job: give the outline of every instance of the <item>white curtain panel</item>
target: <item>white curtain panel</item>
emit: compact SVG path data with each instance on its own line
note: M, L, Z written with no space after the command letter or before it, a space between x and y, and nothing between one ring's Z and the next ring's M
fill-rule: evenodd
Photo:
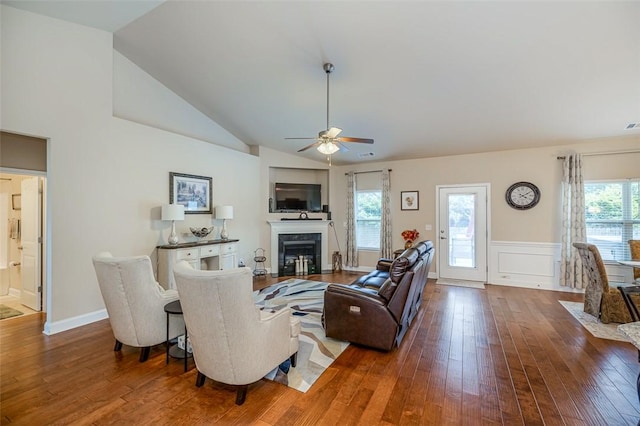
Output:
M355 202L355 193L356 177L354 172L347 172L347 230L346 253L345 265L351 267L358 267L358 257L356 239L356 233Z
M391 205L390 182L390 171L386 169L382 171L382 180L381 221L381 229L380 233L381 240L380 245L382 258L392 258L393 252L392 232L391 215Z
M563 163L562 200L562 226L560 278L560 285L575 288L584 288L588 284L584 276L582 263L579 254L572 244L576 242L586 242L584 184L582 174L582 155L573 153L565 156Z

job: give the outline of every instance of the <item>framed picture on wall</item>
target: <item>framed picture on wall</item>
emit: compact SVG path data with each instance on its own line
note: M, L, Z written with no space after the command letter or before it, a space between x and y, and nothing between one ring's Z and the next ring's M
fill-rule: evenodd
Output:
M401 191L401 210L419 210L419 191Z
M185 214L212 214L212 177L200 176L170 172L170 203L183 205Z

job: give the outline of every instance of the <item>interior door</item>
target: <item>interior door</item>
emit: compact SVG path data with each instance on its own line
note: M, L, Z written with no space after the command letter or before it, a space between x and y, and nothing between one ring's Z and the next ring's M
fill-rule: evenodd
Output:
M36 311L42 311L42 290L41 233L41 218L42 204L40 178L34 177L22 180L21 187L21 243L22 247L21 264L22 285L21 294L21 303Z
M438 252L438 277L443 278L486 282L487 276L487 187L483 185L471 186L439 187L438 194L439 211Z

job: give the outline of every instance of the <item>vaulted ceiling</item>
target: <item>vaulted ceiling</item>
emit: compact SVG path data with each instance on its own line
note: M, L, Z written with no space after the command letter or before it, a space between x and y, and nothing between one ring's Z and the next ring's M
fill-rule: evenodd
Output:
M143 2L3 1L7 4L25 3L72 11L95 4L95 14L110 14L97 6L116 8L127 23L115 22L101 27L114 32L114 47L159 81L249 145L261 145L292 154L311 142L283 139L287 137L313 137L326 127L326 78L322 63L333 62L336 70L331 74L330 125L344 129L342 135L376 139L373 145L349 144L350 151L334 154L334 163L343 163L438 156L575 143L594 139L620 137L640 138L640 128L624 129L630 123L640 123L640 2L341 1L182 1L148 2L146 9L137 10ZM300 155L320 160L324 156L313 149ZM98 26L85 19L67 16L71 20Z

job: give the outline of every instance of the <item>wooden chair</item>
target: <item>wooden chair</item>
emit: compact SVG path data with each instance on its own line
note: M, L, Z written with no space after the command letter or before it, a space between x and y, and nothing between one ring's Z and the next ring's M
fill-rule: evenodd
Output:
M624 301L617 287L628 285L621 283L613 283L608 281L606 270L598 249L595 245L586 243L574 243L573 245L578 251L582 260L583 267L588 279L588 283L585 292L584 312L588 313L600 319L602 323L608 323L612 322L623 323L631 322L631 318Z

